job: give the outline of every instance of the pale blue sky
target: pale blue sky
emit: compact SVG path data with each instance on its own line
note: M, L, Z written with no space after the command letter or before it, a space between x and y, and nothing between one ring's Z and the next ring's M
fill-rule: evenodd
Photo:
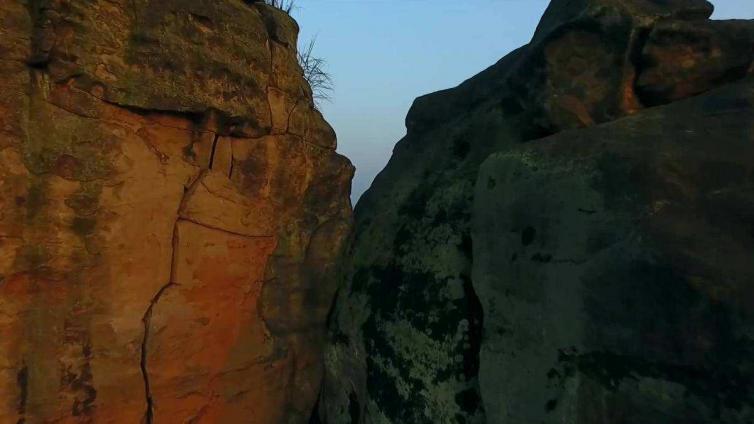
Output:
M484 69L512 50L528 42L538 21L547 5L548 0L298 0L294 15L302 29L302 42L317 36L316 54L327 60L335 85L332 102L322 103L323 114L338 132L339 151L349 157L358 168L353 187L354 201L367 189L374 177L386 164L394 145L405 133L404 118L414 98L427 93L454 86ZM716 6L715 18L754 18L754 0L713 0Z

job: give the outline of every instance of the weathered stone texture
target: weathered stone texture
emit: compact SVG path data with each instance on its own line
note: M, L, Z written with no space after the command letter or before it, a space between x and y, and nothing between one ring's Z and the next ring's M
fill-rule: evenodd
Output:
M711 21L712 5L704 0L552 0L531 42L460 86L416 99L406 120L408 134L397 144L392 159L356 207L356 231L349 266L331 317L320 417L328 423L574 423L747 423L752 420L751 305L754 260L751 239L751 73L754 56L754 24L750 21Z
M605 416L618 423L747 423L754 418L754 238L751 230L754 219L754 169L751 158L754 153L754 84L749 80L690 99L646 111L630 118L583 130L565 132L516 149L491 155L482 165L477 182L473 215L474 267L473 280L485 309L485 337L481 352L481 386L489 422L593 423Z
M321 377L322 330L335 289L334 270L351 225L349 190L353 167L335 152L335 134L312 105L311 92L296 61L297 26L286 14L267 6L236 1L56 0L10 0L0 4L0 230L0 422L52 423L221 422L306 422L315 403Z

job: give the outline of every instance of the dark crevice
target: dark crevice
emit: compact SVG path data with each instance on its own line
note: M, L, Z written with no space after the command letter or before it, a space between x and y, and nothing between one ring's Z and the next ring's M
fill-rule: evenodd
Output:
M212 145L211 151L208 168L213 169L214 160L216 151L217 144L219 139L219 135L215 133Z
M141 116L148 117L156 114L174 117L184 119L190 122L196 126L200 126L205 119L205 117L210 111L203 112L193 111L178 111L170 109L156 108L149 108L141 107L136 105L126 104L104 98L95 97L107 104L118 107ZM82 92L90 94L84 90Z
M211 18L207 16L196 13L189 12L189 17L190 15L191 19L199 23L203 26L207 28L211 28L215 25L214 24Z
M146 401L147 405L144 418L145 424L152 424L154 417L154 402L152 394L148 370L147 358L148 354L147 349L150 333L150 325L154 307L166 290L176 284L170 282L161 288L151 301L149 306L143 317L142 321L144 326L144 336L142 341L140 366L144 382Z
M19 395L17 407L17 411L20 417L19 422L25 421L26 410L28 398L28 382L29 374L28 367L24 364L17 374L16 378L19 391Z
M531 245L534 241L537 233L535 228L534 228L530 226L524 229L521 234L521 243L523 246L527 246Z
M467 310L467 317L469 324L467 335L468 346L463 355L463 374L471 386L455 395L455 400L467 416L485 415L485 411L478 382L481 363L480 357L484 327L484 313L482 304L473 286L472 278L463 275L463 287Z
M482 303L475 290L470 268L461 276L469 326L467 331L468 348L464 351L463 365L464 377L473 385L466 390L456 394L456 403L470 416L480 413L484 416L484 408L478 383L478 379L481 363L480 358L484 328L484 312ZM471 234L465 233L462 238L461 249L469 261L470 266L473 262L473 239Z
M46 72L49 68L50 61L49 58L40 58L32 57L25 63L30 69L35 70Z
M654 26L647 27L636 28L631 32L628 50L628 65L633 67L633 81L631 81L631 88L638 102L644 106L644 100L642 95L641 97L638 87L639 78L643 70L645 65L643 57L643 52Z
M481 349L481 345L484 325L484 314L482 304L473 286L472 278L463 278L463 288L468 307L469 322L470 324L468 332L470 348L467 357L464 361L464 371L468 379L472 379L478 376L480 365L479 354Z
M146 118L157 116L164 116L176 118L189 122L193 128L194 133L205 133L210 132L222 136L226 136L243 139L255 140L260 139L271 134L265 133L258 136L254 136L244 133L242 129L252 122L242 118L231 116L214 108L210 108L202 112L194 111L180 111L162 108L146 108L134 105L124 104L116 101L93 95L91 92L74 87L78 92L91 97L108 105L116 107ZM60 105L50 102L55 106L74 114L87 118L93 118L65 108ZM183 127L152 123L156 125L183 130L189 130Z
M185 120L192 124L196 131L209 132L213 132L217 135L248 139L257 139L269 135L269 131L265 130L262 135L254 136L244 132L244 128L250 127L256 130L260 130L259 126L250 120L228 114L215 108L210 108L201 111L191 110L179 110L155 107L146 107L130 104L126 104L113 100L95 96L83 89L82 93L90 95L105 103L128 111L147 118L151 116L167 116Z
M313 408L312 412L308 421L308 424L323 424L323 423L320 417L320 413L321 393L317 398L317 400Z
M31 54L26 63L31 70L38 70L46 72L51 61L51 53L57 44L57 37L53 17L55 11L49 0L30 0L27 5L28 12L33 26L31 36ZM43 43L47 38L53 38L52 43Z
M639 89L639 79L643 71L647 65L643 57L643 52L654 26L635 29L631 37L631 43L629 46L629 60L630 64L634 69L634 76L631 86L639 102L648 106L657 105L650 99L648 99L646 94Z
M326 319L326 326L331 343L346 345L350 344L350 337L338 327L336 322L337 318L337 310L338 300L342 289L339 287L334 294Z
M339 286L335 292L334 296L326 316L326 326L328 329L333 327L335 323L334 321L336 313L336 310L341 288ZM754 235L754 229L753 232Z
M351 420L350 424L360 424L360 420L361 408L358 397L354 391L352 391L349 396L349 406L348 404L349 415Z

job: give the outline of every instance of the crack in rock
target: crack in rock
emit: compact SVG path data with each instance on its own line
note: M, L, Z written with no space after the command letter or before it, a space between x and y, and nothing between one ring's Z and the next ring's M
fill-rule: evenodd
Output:
M208 168L213 169L214 162L216 150L219 138L219 134L215 133L213 142L212 144L210 156Z
M187 200L195 190L207 170L201 170L184 188L184 193L181 199L176 215L176 219L173 227L171 259L169 281L164 285L160 289L152 298L148 307L143 316L142 321L144 327L144 331L141 346L140 366L144 384L145 392L146 410L144 416L144 423L149 424L153 424L155 406L151 388L151 383L149 378L148 361L148 351L147 347L149 342L151 321L154 308L166 291L172 287L178 285L175 281L176 271L176 254L178 239L178 223L181 221L180 216L185 209Z
M147 357L147 345L149 338L149 332L153 310L154 307L166 290L175 285L177 285L171 282L161 288L151 301L149 306L143 317L142 321L144 325L144 335L141 347L141 359L140 364L144 382L147 408L146 408L144 422L147 424L152 424L154 416L154 400L152 395L148 370Z

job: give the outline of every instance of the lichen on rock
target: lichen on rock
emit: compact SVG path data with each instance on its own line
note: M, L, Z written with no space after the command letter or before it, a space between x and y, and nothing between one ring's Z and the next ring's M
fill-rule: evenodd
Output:
M356 235L331 320L320 416L327 423L632 423L747 423L752 419L751 338L752 261L751 212L751 73L754 22L709 20L714 7L705 0L649 1L553 0L530 42L458 87L418 98L406 117L407 135L397 145L391 160L356 207Z

